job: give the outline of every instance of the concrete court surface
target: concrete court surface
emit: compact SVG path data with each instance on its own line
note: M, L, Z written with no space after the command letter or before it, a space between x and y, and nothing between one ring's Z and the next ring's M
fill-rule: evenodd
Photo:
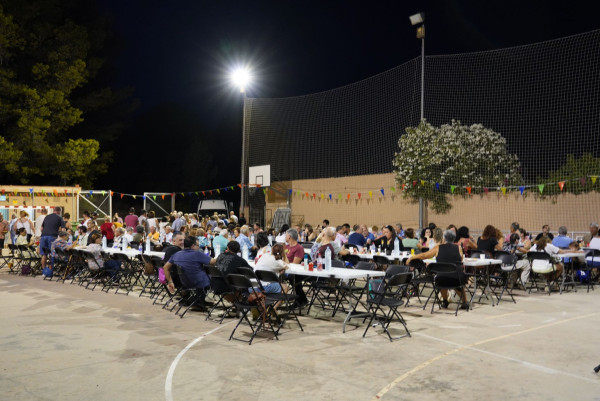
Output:
M561 295L521 294L515 304L506 302L498 306L478 305L470 312L460 311L458 318L446 312L431 314L416 307L402 309L414 336L391 342L378 330L369 330L366 338L362 338L364 326L342 333L340 321L322 318L301 317L305 332L290 324L281 334L279 341L258 338L252 345L227 340L234 324L230 318L222 325L205 321L203 313L193 312L181 319L135 294L128 296L93 292L78 286L7 274L4 270L0 274L0 376L1 400L375 400L489 399L494 400L600 400L600 377L592 371L600 362L598 339L600 324L600 287L589 294L582 290Z

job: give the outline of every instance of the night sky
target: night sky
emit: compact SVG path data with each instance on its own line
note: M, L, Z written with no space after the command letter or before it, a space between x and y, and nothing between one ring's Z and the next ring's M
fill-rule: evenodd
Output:
M408 19L409 15L423 11L426 16L426 54L449 54L487 50L533 43L593 30L600 28L599 7L594 1L432 1L414 2L393 0L377 1L218 1L99 0L101 11L114 15L114 27L122 40L124 51L116 63L118 73L114 86L133 86L140 105L136 113L143 118L145 113L156 117L164 114L164 130L168 130L170 119L189 119L188 129L197 132L204 142L201 147L211 148L217 173L197 185L221 186L239 182L240 170L242 106L239 91L228 82L228 73L234 66L248 64L256 80L248 90L248 97L289 97L323 91L352 83L387 70L420 55L420 43ZM158 155L165 140L174 141L173 133L144 133L134 127L126 133L128 144L154 140ZM143 190L170 190L161 177L155 187ZM172 188L173 192L202 189L190 184L190 188ZM140 191L136 188L120 183L123 192ZM106 177L97 184L109 185Z

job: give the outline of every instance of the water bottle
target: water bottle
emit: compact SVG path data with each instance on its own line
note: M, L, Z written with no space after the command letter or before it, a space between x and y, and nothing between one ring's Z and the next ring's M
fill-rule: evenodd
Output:
M219 245L218 243L214 245L215 254L215 258L219 256L221 252L221 248L220 243Z
M380 245L377 249L377 254L381 254L381 247Z
M121 243L122 247L122 251L125 251L127 248L127 238L125 237L124 236Z
M371 254L375 254L376 250L376 248L375 244L372 244L370 248L371 252Z
M247 244L244 244L243 248L242 249L242 258L245 260L249 260L249 252Z
M141 255L143 252L143 247L141 242L138 247L138 249Z
M204 252L206 256L210 257L210 251L208 247L205 247L205 248Z
M151 250L151 243L150 238L147 238L146 241L146 252L150 252Z
M398 238L396 238L394 242L394 249L393 253L396 257L399 256L400 252L400 242Z
M332 258L331 250L328 246L327 249L325 251L325 270L330 270L331 268L331 256Z
M308 268L308 256L306 253L304 256L304 267L306 271Z
M102 239L102 248L104 251L107 247L107 240L105 236L103 236Z

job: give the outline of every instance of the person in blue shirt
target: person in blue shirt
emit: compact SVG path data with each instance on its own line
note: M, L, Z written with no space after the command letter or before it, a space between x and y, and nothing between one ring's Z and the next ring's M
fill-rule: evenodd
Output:
M359 226L360 225L356 225L353 227L354 231L348 238L348 244L350 244L358 246L362 248L363 247L367 244L367 239L363 234L363 227Z
M216 265L216 259L211 259L210 257L199 251L199 246L197 237L188 236L184 240L184 249L172 255L168 262L164 266L165 277L167 281L169 290L173 292L175 288L170 271L171 266L175 265L179 266L184 276L185 277L181 277L183 285L198 289L206 289L210 284L210 280L203 267L206 264Z
M243 248L245 244L248 248L249 252L253 254L257 249L257 247L253 246L252 243L248 237L249 232L249 228L246 224L240 228L240 232L239 236L235 239L240 245L240 249L244 249Z
M558 230L558 235L552 239L552 244L558 248L563 249L569 249L570 244L574 241L567 235L567 228L564 226L560 226ZM569 263L567 262L571 262L571 258L564 258L563 261Z

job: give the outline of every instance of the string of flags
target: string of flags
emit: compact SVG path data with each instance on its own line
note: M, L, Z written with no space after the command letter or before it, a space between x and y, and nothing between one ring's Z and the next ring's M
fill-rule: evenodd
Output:
M287 193L291 196L301 197L305 199L337 200L364 199L372 199L374 195L377 197L385 197L387 191L388 195L393 195L397 192L401 192L411 187L424 186L430 185L434 187L436 191L441 191L441 184L437 182L429 182L425 180L415 180L410 183L404 183L398 186L390 186L389 190L383 187L378 189L366 190L358 192L333 192L311 191L296 189L289 189ZM491 192L500 192L504 195L510 192L518 190L522 196L526 190L533 188L541 194L553 185L557 185L561 193L565 189L565 185L569 182L579 183L583 188L589 181L594 187L599 176L586 176L580 178L549 183L530 185L491 187L481 187L467 186L449 185L451 194L457 194L461 192L466 194L481 193L488 194Z
M389 195L404 191L408 188L419 186L433 186L437 192L443 189L441 183L422 180L415 180L410 183L404 183L397 186L390 186L389 189L383 188L367 190L356 192L335 192L311 191L296 189L288 189L288 195L310 199L332 200L373 198L374 195L378 197L386 197L386 190ZM472 186L444 185L445 188L449 187L451 194L465 193L469 194L480 193L500 192L504 195L510 192L518 190L521 195L532 188L541 194L552 186L557 186L562 193L568 183L577 183L582 187L591 182L591 186L595 186L599 176L586 176L578 178L550 183L528 185L492 187L476 187ZM145 200L148 196L141 194L134 194L111 191L96 191L92 190L70 191L66 189L59 191L58 189L48 190L36 190L30 187L27 192L0 189L0 193L8 198L10 196L72 197L81 195L92 199L94 195L111 196L117 196L121 199L128 197L135 199L139 198ZM267 192L275 193L271 188L263 187L258 184L239 184L216 188L183 192L173 192L169 194L157 194L149 195L154 201L159 197L163 200L167 197L196 198L210 196L236 190L245 187L253 187L262 190L266 196Z

